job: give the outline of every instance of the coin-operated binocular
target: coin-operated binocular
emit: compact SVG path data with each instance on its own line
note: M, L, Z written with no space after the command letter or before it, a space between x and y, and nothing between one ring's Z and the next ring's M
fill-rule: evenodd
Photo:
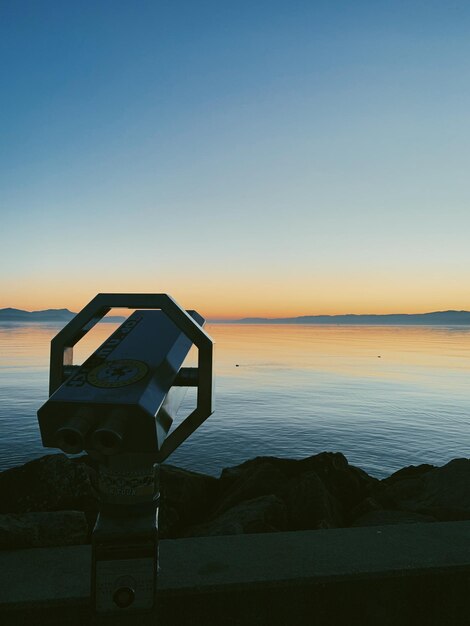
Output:
M59 448L70 455L86 451L97 461L100 509L92 540L92 609L95 615L114 624L135 620L142 613L155 614L158 542L158 465L186 439L213 411L212 341L202 328L205 321L197 312L184 310L167 294L99 294L54 337L51 343L50 379L50 397L37 413L44 447ZM73 366L73 346L112 308L138 309L80 366ZM188 386L198 387L196 409L170 433L170 428ZM198 350L198 368L181 367L193 343Z

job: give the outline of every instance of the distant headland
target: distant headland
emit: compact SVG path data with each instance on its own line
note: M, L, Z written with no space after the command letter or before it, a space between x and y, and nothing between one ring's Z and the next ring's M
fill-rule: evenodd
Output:
M43 322L66 323L77 314L67 309L49 309L37 311L29 311L13 308L4 308L0 310L0 322L16 322L20 323ZM126 318L119 316L104 317L102 321L107 322L122 322Z
M470 311L463 311L450 310L446 311L441 311L416 314L382 314L384 315L366 314L326 315L316 315L282 318L268 318L254 317L238 319L226 323L247 324L297 324L320 325L443 325L447 326L456 325L470 325Z

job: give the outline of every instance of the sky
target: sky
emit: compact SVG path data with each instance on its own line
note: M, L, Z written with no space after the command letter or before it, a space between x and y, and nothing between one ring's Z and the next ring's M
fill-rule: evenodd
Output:
M0 306L28 309L59 308L80 309L99 292L169 292L181 305L218 319L258 315L270 317L319 314L416 312L470 308L470 3L462 0L285 1L231 0L83 0L79 2L0 0Z

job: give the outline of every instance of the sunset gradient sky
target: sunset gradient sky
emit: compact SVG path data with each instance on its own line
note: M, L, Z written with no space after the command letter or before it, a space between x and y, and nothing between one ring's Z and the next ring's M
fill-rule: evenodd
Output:
M168 292L183 305L213 318L318 314L416 312L447 309L470 309L470 3L463 0L320 1L130 0L32 1L2 0L0 7L0 212L0 307L80 309L99 291Z

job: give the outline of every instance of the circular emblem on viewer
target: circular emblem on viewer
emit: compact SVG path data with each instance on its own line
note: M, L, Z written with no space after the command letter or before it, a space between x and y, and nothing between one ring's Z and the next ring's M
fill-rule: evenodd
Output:
M126 359L107 361L90 371L87 377L87 382L95 387L106 388L115 388L127 386L139 381L146 376L149 370L148 366L142 361Z

